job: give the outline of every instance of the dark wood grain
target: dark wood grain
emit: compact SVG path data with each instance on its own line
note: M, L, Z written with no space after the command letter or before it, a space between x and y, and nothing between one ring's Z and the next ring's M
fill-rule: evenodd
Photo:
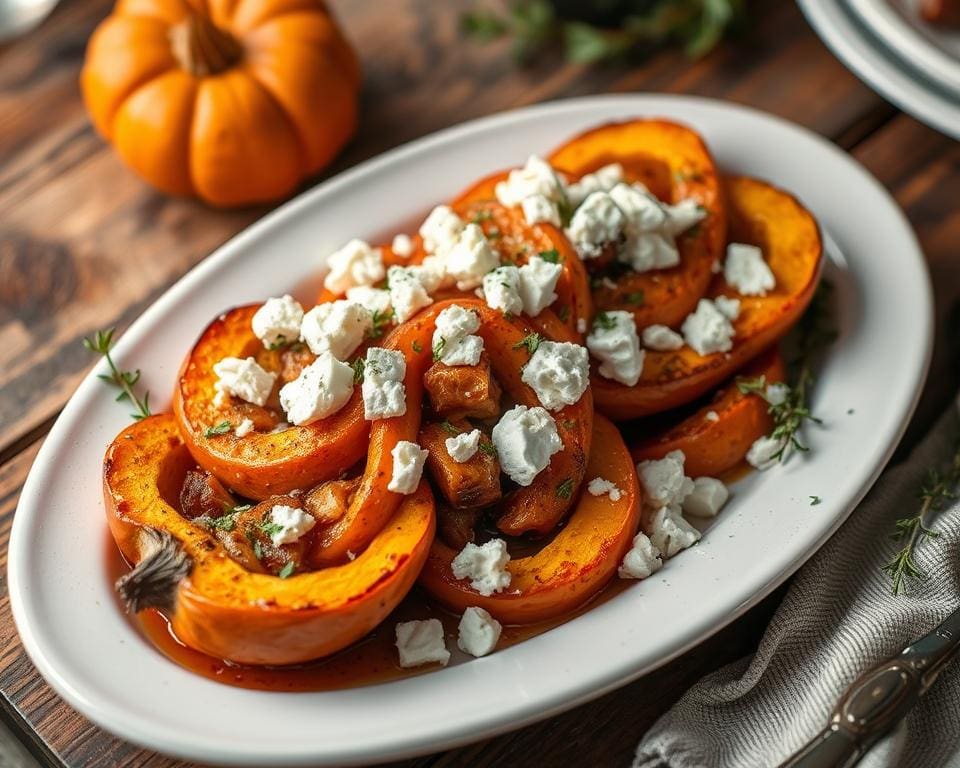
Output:
M0 50L0 567L5 574L7 541L19 491L43 435L91 362L78 341L104 325L126 326L170 284L217 245L266 211L265 207L228 212L157 195L131 175L92 131L80 104L76 80L87 36L110 7L106 0L66 0L33 36ZM366 80L361 131L329 173L336 172L395 145L465 119L544 100L599 92L663 91L701 94L756 106L808 126L849 149L892 190L916 226L936 278L938 340L932 377L908 440L916 436L955 391L960 265L955 256L960 236L960 152L957 145L899 114L856 80L821 46L788 0L759 0L752 5L753 24L742 37L693 64L669 50L636 67L587 69L549 58L526 70L514 67L504 42L482 47L462 42L457 33L457 16L465 4L417 0L365 3L333 2L363 59ZM627 764L639 735L695 680L721 664L751 651L780 596L779 592L702 645L650 675L596 701L536 725L464 748L403 763L408 766ZM5 585L0 575L0 687L12 719L23 718L41 742L32 748L42 764L81 766L182 766L109 736L64 704L39 677L21 647L11 620Z

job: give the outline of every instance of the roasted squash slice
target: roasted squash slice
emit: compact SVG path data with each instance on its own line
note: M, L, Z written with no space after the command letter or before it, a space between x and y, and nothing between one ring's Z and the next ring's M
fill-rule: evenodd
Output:
M612 423L598 414L593 423L593 448L587 468L588 478L602 477L616 484L623 494L618 501L583 493L566 523L548 544L534 555L511 560L506 568L511 574L511 584L504 591L487 596L480 595L468 582L454 578L451 565L458 552L439 539L434 541L419 581L431 596L458 613L471 606L481 606L503 623L523 624L546 620L571 611L594 595L613 578L635 535L639 521L641 498L633 462L620 434Z
M388 522L353 562L285 578L247 571L231 557L208 530L182 516L174 506L186 472L195 466L172 415L151 416L126 428L108 448L103 468L107 518L112 534L125 558L137 567L118 581L117 589L132 613L153 607L165 612L177 637L187 645L212 656L241 663L278 665L302 662L332 654L359 639L380 623L408 592L421 569L434 536L435 516L432 494L424 481L416 493L404 498Z

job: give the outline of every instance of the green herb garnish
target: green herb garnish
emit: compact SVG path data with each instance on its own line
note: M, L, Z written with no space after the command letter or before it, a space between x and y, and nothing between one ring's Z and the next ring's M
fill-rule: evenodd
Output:
M432 358L434 362L439 362L442 356L443 350L446 344L446 340L444 337L440 337L439 341L434 344L432 350Z
M557 249L553 248L548 250L538 252L538 256L548 262L553 263L559 263L561 257Z
M598 327L604 330L610 330L615 328L617 324L616 319L606 312L599 312L594 319L594 326Z
M138 369L131 371L122 371L117 368L110 353L112 348L115 329L111 328L103 331L97 331L94 336L82 339L86 349L105 358L110 370L110 374L98 374L98 378L121 390L115 400L119 402L126 400L134 405L137 410L131 415L136 421L151 415L149 404L149 392L145 392L142 400L136 395L134 388L140 379L142 372Z
M422 351L422 346L418 340L414 340L411 345L414 352L418 354Z
M558 498L566 500L571 498L573 491L573 478L567 478L556 486L556 494Z
M810 495L810 506L815 506L820 504L822 500L820 496L814 495Z
M392 308L385 311L374 310L372 314L372 324L371 328L367 333L367 338L372 340L381 338L384 334L386 327L393 322L394 312Z
M282 579L286 579L294 573L295 567L295 563L291 560L286 563L277 574L278 577Z
M207 438L225 434L231 430L233 425L229 420L224 420L217 424L206 429L203 435Z
M626 303L636 306L640 306L644 304L644 293L641 289L640 291L629 292L625 297Z
M356 358L351 364L353 371L353 379L354 383L362 383L364 378L365 364L365 360L362 358Z
M534 332L529 334L519 342L513 345L513 349L527 348L528 353L532 356L537 351L542 339L538 333Z

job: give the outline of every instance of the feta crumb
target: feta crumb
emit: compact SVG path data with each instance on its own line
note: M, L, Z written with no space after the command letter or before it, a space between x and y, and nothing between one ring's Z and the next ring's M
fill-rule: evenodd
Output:
M705 420L712 422L718 422L720 419L719 414L714 410L709 410L705 415Z
M407 495L414 493L419 485L422 475L424 463L429 451L421 448L417 443L403 440L397 442L391 452L393 459L392 477L388 485L388 490Z
M243 359L232 357L227 357L214 364L213 369L218 378L214 386L220 396L224 394L236 396L245 401L260 406L265 404L272 390L276 378L276 374L268 372L259 365L253 357Z
M502 470L518 485L529 486L538 473L549 465L552 455L563 449L563 444L557 430L555 421L544 408L518 405L503 414L497 425L493 428L491 437L498 454Z
M681 329L688 345L701 355L706 355L717 352L726 352L732 349L733 343L734 329L728 317L723 314L710 299L700 299L695 312L691 313L684 321Z
M445 256L431 255L424 258L421 263L407 267L408 271L417 278L427 293L431 294L443 287L449 287L453 285L453 280L447 273Z
M628 235L618 254L618 259L627 264L636 272L641 273L653 270L675 267L680 263L679 251L671 238L659 232L643 232Z
M327 264L329 270L324 280L324 287L336 294L344 293L350 287L361 285L371 285L383 279L385 272L380 250L373 248L367 243L358 239L353 239L328 257Z
M679 505L693 489L693 483L684 473L685 454L680 450L673 450L662 459L642 461L637 466L638 478L644 493L644 503L654 508L670 505Z
M445 444L446 449L451 458L457 463L464 463L470 460L477 452L479 448L481 433L479 429L474 429L470 432L462 433L446 439Z
M500 264L498 253L489 244L480 226L472 223L465 226L455 244L445 254L444 263L447 275L456 281L457 288L464 291L472 290L481 284L483 276Z
M622 164L614 163L602 167L592 173L585 174L576 182L567 185L566 192L569 203L575 207L579 206L591 193L599 191L607 192L625 179Z
M435 359L446 365L455 366L473 366L478 364L484 347L483 338L474 334L480 328L480 321L476 312L466 309L459 305L451 305L440 312L435 321L435 328L432 340L432 347Z
M408 319L421 309L433 303L432 299L429 295L412 267L402 267L392 266L388 272L390 303L393 308L396 322L401 323Z
M361 389L364 405L365 419L370 420L400 416L406 414L406 393L404 381L406 362L403 354L398 351L375 347L369 347L366 352Z
M301 305L289 295L278 298L269 298L256 312L251 319L251 326L254 333L262 342L265 348L270 348L292 342L299 337L300 325L304 315Z
M724 278L726 283L743 295L750 296L763 296L775 287L776 283L775 277L764 259L761 249L752 245L731 243L727 249L724 267Z
M538 194L525 198L521 203L522 210L527 224L532 225L540 223L550 223L557 227L561 226L561 221L558 206L552 201L542 195Z
M338 359L343 360L350 356L362 342L373 326L372 314L360 304L347 300L338 300L330 302L324 302L315 306L304 315L299 338L304 341L313 354L318 355L324 352L328 352Z
M423 241L424 250L428 253L443 253L455 244L464 227L464 222L449 206L441 205L434 208L420 227L419 232Z
M284 385L279 391L280 401L289 422L299 426L311 423L339 411L352 396L354 373L352 367L336 359L328 352L323 352L309 365L303 368L298 378Z
M790 393L790 387L786 384L782 382L775 382L777 383L768 384L765 390L764 396L768 404L772 406L782 405L787 399Z
M274 527L269 535L274 546L279 546L296 542L316 525L314 517L300 508L279 504L272 507L269 514L269 521Z
M632 313L620 310L599 313L585 342L591 354L600 361L599 372L601 376L617 381L627 386L634 386L640 378L643 368L645 354L640 348L640 343Z
M409 668L437 662L445 667L449 661L450 653L446 648L442 623L437 619L433 618L425 620L417 620L397 623L395 630L396 634L396 646L398 650L400 667Z
M693 489L682 502L683 513L697 517L715 517L727 501L729 497L729 491L726 486L721 480L710 477L699 477L693 480Z
M483 608L475 607L468 607L464 612L458 627L458 647L464 652L476 657L485 656L494 650L501 634L502 625L497 621Z
M549 410L555 411L578 402L589 385L589 359L587 349L577 344L566 342L557 342L542 340L521 373L521 380L533 389L542 405Z
M664 506L656 511L651 519L645 527L645 531L649 537L652 544L660 552L662 557L668 558L693 545L701 538L701 533L684 519L677 506Z
M740 300L720 295L714 299L714 303L719 312L732 321L738 319L740 312Z
M693 198L686 198L673 205L666 205L668 217L665 227L666 231L675 236L680 234L696 225L706 217L708 211Z
M500 539L492 539L481 546L469 541L451 562L453 576L458 579L469 579L471 588L484 596L489 596L508 587L511 581L511 573L505 569L510 559L505 540Z
M625 579L645 579L661 568L663 563L659 551L651 542L646 533L640 532L633 539L632 547L626 554L618 571L618 577Z
M359 304L372 314L375 312L381 314L386 313L390 305L390 294L388 290L374 288L367 286L358 286L347 289L346 293L346 300Z
M586 319L582 317L577 319L576 327L579 334L585 334L588 328Z
M749 464L757 469L764 470L774 465L778 460L777 456L782 451L784 444L781 439L768 436L764 436L756 440L751 446L746 455L746 459Z
M598 191L590 194L576 210L566 231L567 236L574 245L581 259L587 260L598 257L606 244L618 241L626 223L625 216L608 192Z
M658 351L671 351L676 350L682 347L684 342L682 336L665 325L655 324L645 328L642 334L643 345L650 349Z
M520 272L516 266L509 265L499 267L486 274L483 279L483 296L488 306L492 309L501 311L507 314L520 315L523 310L523 303L519 291Z
M414 247L412 239L406 234L400 233L393 238L391 245L392 252L399 257L404 258L408 258L413 252Z
M522 169L515 169L510 171L507 180L499 182L494 189L497 199L502 205L509 206L521 205L524 199L536 195L540 195L551 201L557 202L563 199L564 193L560 179L549 164L541 158L531 155Z
M533 318L557 299L555 288L563 268L559 263L548 262L540 256L534 255L524 265L519 268L519 292L523 305L524 314Z
M597 477L590 481L587 487L588 492L592 495L597 496L607 495L611 501L619 501L622 496L622 492L613 482L600 477Z
M234 430L235 434L238 438L242 438L254 431L255 426L253 421L248 418L244 418Z
M609 193L612 200L621 211L624 217L626 234L631 235L659 232L666 226L669 216L667 209L661 202L642 185L630 185L623 182L614 186Z

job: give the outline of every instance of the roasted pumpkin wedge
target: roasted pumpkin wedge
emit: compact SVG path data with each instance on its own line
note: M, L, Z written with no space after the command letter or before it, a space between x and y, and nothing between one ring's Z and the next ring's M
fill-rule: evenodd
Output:
M738 376L716 392L709 402L680 420L670 419L670 412L654 418L658 424L652 425L642 421L631 426L629 433L643 436L631 445L631 453L636 461L659 459L674 450L682 450L686 456L685 471L691 477L709 476L716 477L740 464L754 441L769 433L773 426L766 401L758 395L742 393L735 382L741 376L752 379L763 375L767 383L783 382L785 378L785 369L781 356L775 347L761 355L740 371Z
M819 278L822 258L822 242L816 220L793 196L763 181L744 177L731 177L725 180L726 198L731 241L759 246L776 280L776 286L764 296L741 296L728 286L721 275L717 275L707 293L708 299L723 296L740 299L739 317L733 322L735 334L731 351L703 356L687 346L675 351L647 351L642 374L636 386L627 387L595 374L591 380L597 408L613 419L629 419L660 412L691 402L722 382L782 336L800 317L811 300Z
M679 323L693 310L711 282L713 264L721 258L726 239L726 221L722 190L716 165L701 137L694 131L677 123L656 119L641 119L605 125L579 135L552 152L548 158L553 167L573 181L608 164L619 163L624 169L625 182L642 182L660 200L672 204L691 198L706 210L706 217L695 227L676 239L681 261L677 267L642 273L624 272L603 280L593 280L593 302L597 311L617 309L632 312L639 328L655 324L674 325Z
M208 529L182 516L175 504L186 473L195 465L172 415L147 417L124 430L108 448L104 464L104 485L107 519L116 543L134 569L118 581L117 588L131 613L155 607L166 614L177 637L188 646L213 656L241 663L278 665L302 662L329 655L360 639L383 620L411 588L426 558L435 530L435 511L429 485L424 481L413 495L404 497L389 521L352 562L285 578L246 570L230 556Z
M471 587L468 581L455 579L451 563L458 552L438 538L434 542L419 582L430 595L454 611L461 612L471 606L483 607L501 622L512 624L532 623L563 615L585 602L613 578L635 535L639 521L641 498L633 462L621 435L610 421L598 415L593 422L592 450L587 468L589 478L602 477L614 483L622 491L619 500L583 493L566 523L543 548L533 555L510 560L507 567L512 581L504 591L484 597Z

